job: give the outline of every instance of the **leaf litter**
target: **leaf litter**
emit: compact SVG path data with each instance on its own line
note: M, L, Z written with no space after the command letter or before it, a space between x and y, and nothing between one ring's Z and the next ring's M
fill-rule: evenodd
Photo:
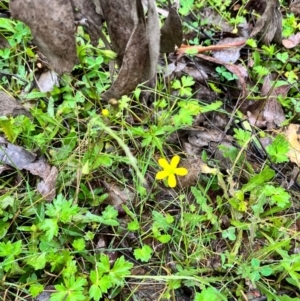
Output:
M85 6L81 1L65 2L62 10L59 1L53 4L58 7L57 19L47 16L41 24L48 23L39 29L36 15L42 16L49 7L48 1L43 9L36 1L24 1L24 8L31 4L36 13L31 14L17 10L18 1L14 0L11 4L12 16L22 20L30 26L37 46L47 57L51 66L57 73L70 72L76 62L75 39L75 23L87 18L87 28L94 46L97 42L102 22L106 21L112 49L117 53L118 73L116 80L108 90L100 95L101 99L108 101L115 98L119 100L133 91L138 84L150 79L155 76L159 52L171 53L167 56L167 66L163 66L165 81L180 78L187 75L193 77L194 83L190 86L192 98L188 101L196 99L209 105L221 98L225 100L222 113L210 112L194 114L191 124L174 132L169 142L177 146L182 146L186 156L181 165L189 170L187 178L178 178L179 189L187 189L195 186L203 175L213 175L217 177L219 191L211 193L212 206L219 201L222 194L231 202L244 187L243 183L251 180L239 161L246 158L250 161L254 170L259 173L265 164L271 166L277 173L276 181L290 182L294 181L295 185L285 186L294 189L297 185L297 175L289 178L285 174L293 173L288 165L283 167L270 160L264 149L272 145L273 137L263 146L263 155L256 153L254 138L246 149L242 147L233 160L228 152L237 147L238 127L234 115L239 107L243 119L248 119L249 123L246 130L245 123L241 122L241 126L252 138L258 136L259 129L267 130L271 136L276 136L276 132L286 121L285 113L279 98L286 98L293 86L287 82L276 87L277 74L268 74L259 83L259 98L253 101L247 99L253 87L251 74L242 62L250 58L243 52L246 46L244 32L220 39L218 43L208 46L193 46L182 44L182 28L181 21L176 9L169 4L168 15L159 35L157 12L154 1L87 1ZM14 168L28 171L41 179L36 189L48 200L55 198L55 188L58 171L36 155L1 138L2 150L2 162L8 166L2 165L3 172ZM260 14L249 36L260 39L262 43L269 45L275 42L289 48L296 46L299 42L291 36L289 41L281 40L282 18L278 1L262 1L250 0L247 9L253 9ZM128 215L122 219L125 205L136 202L136 193L120 184L104 180L100 184L110 193L106 203L115 206L118 210L121 222L128 223ZM177 192L159 185L157 197L151 206L164 205L167 212L178 212L173 215L180 219L179 207L172 204ZM290 161L299 164L298 125L292 123L284 134L292 148L288 155ZM247 249L252 248L262 249L261 244L267 244L266 238L262 238L260 243L251 236L249 239L240 237L237 244L233 246L231 251L235 256L240 250L241 256L247 256ZM214 13L209 12L207 26L218 26L226 33L231 32L235 29ZM218 268L222 265L220 256L213 256L208 260L195 263L206 268ZM216 254L224 253L229 242L220 236L216 240L218 245L211 244L211 251ZM228 70L236 76L231 83L221 80L215 69L219 66L225 67L224 75ZM4 115L14 115L19 108L16 100L8 100L9 106L3 106ZM197 198L194 191L193 197L187 198L186 202L192 206L196 197L207 217L212 215L201 197ZM49 30L57 27L65 17L65 13L72 14L66 18L66 27L59 31L57 48L55 37ZM168 253L166 246L158 243L158 238L152 238L143 242L153 246L156 252L163 251ZM244 295L261 297L261 293L249 283ZM99 245L106 249L111 233L104 233L99 239ZM202 160L203 153L209 153L210 159L221 163L217 166L208 164ZM201 220L203 227L213 228L217 218ZM231 221L226 221L224 216L222 226L227 235L231 235ZM149 172L146 192L150 195L154 179ZM245 211L245 205L242 200L236 212L239 220ZM146 223L152 219L148 208L144 213ZM135 295L145 299L151 293L150 289L144 295L139 292ZM112 244L116 248L129 241L118 242L118 238ZM242 241L248 246L237 250L238 244ZM70 43L61 44L66 34ZM54 82L47 87L41 90L51 91ZM142 229L147 232L151 226L147 225ZM134 126L136 121L135 117L130 122ZM197 50L190 56L189 50ZM153 289L153 294L159 298L157 292ZM132 290L137 287L130 283ZM185 297L190 294L178 293ZM176 35L171 36L172 31L176 31ZM49 41L44 37L49 33ZM142 275L149 271L141 270ZM164 290L160 283L159 290ZM134 275L140 275L137 270ZM270 174L265 177L273 178ZM175 258L169 258L170 262Z
M37 191L43 196L45 200L50 201L56 196L56 181L58 174L58 169L54 166L51 167L44 158L40 158L35 154L26 150L19 146L10 143L4 138L0 136L0 161L2 165L4 164L9 166L20 171L24 170L28 171L33 175L37 176L41 179L37 185Z

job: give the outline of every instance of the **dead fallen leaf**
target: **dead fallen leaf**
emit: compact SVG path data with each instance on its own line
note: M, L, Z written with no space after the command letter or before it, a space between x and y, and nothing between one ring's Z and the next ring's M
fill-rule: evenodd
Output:
M206 84L206 80L208 79L208 75L206 71L207 69L198 62L196 60L192 60L186 56L183 56L179 57L175 60L165 67L165 70L164 77L169 77L173 76L180 77L185 74L192 76L197 82L201 82L205 84ZM211 73L215 70L214 69L210 69Z
M300 41L300 33L298 32L297 34L293 35L286 39L283 39L282 42L283 46L288 49L294 48L295 47L299 45Z
M14 169L13 168L7 165L0 165L0 174L1 174L5 171L10 170Z
M92 0L93 4L94 2L96 12L101 16L103 16L103 12L101 6L100 0Z
M209 7L203 9L200 14L201 18L201 19L206 21L208 25L211 25L216 26L222 29L222 31L227 32L232 32L234 28L234 27L227 22L217 11Z
M147 64L144 72L142 81L150 80L155 76L156 72L159 55L160 35L160 31L158 15L156 7L156 2L153 0L148 0L147 23L146 21L147 34L146 39L148 40L149 56L146 60L147 60Z
M9 48L10 46L8 42L5 37L0 34L0 49Z
M107 190L109 195L107 199L105 201L106 204L109 204L113 206L119 206L123 204L125 205L129 202L131 202L134 200L135 194L127 188L122 188L115 183L110 183L103 181L103 184Z
M186 53L193 50L197 53L202 53L210 51L222 51L226 49L231 49L238 48L238 52L246 43L246 39L241 37L239 38L234 38L236 39L230 38L231 39L227 38L223 40L225 41L219 44L206 46L198 46L200 45L192 46L182 44L179 49L176 50L177 54L181 54ZM225 40L228 39L229 43Z
M200 83L206 83L208 78L208 76L206 72L204 70L197 68L196 64L192 63L187 63L185 67L182 70L184 73L190 76L196 81Z
M70 72L75 64L77 59L76 53L75 34L75 27L72 4L68 1L52 0L38 1L40 0L11 0L9 4L10 11L13 18L20 20L27 24L31 29L35 44L37 45L39 49L47 58L52 68L59 74L66 72Z
M128 94L142 81L143 75L147 65L147 59L146 59L149 55L148 46L148 42L146 39L146 27L142 20L139 20L128 42L120 71L116 80L110 88L110 89L100 96L102 99L107 101L112 98L119 99L124 95Z
M288 153L288 155L289 159L300 167L300 125L298 124L290 124L285 132L285 136L288 141L290 145L290 149Z
M159 28L158 17L154 0L148 0L148 17L146 22L141 1L141 0L135 2L127 1L111 1L103 0L101 3L102 11L107 22L113 49L118 54L118 61L121 66L118 76L116 80L108 91L101 95L102 99L107 100L114 98L119 99L124 95L129 94L140 83L150 79L155 75L159 52Z
M213 129L199 128L194 130L190 130L188 134L188 142L193 145L195 146L202 147L207 146L212 142L221 142L226 137L221 131Z
M101 35L100 30L102 23L102 18L100 14L96 11L96 7L95 2L94 4L92 0L71 0L76 12L74 17L76 22L77 21L82 20L86 20L87 24L86 28L90 36L92 45L97 46Z
M245 38L241 37L236 37L238 38L226 38L219 41L216 45L218 46L232 44L238 44L235 42L242 42L244 43L240 46L230 48L226 48L219 50L213 51L212 54L213 57L223 62L224 63L232 63L234 64L240 57L240 51L244 46L246 41Z
M0 163L10 166L19 170L28 170L31 174L36 175L42 179L37 185L37 189L42 196L48 201L52 200L55 196L55 185L58 174L58 171L56 167L52 167L42 158L38 158L36 154L30 152L19 146L12 144L8 142L2 137L0 137Z
M181 20L178 14L176 9L171 6L170 1L169 2L169 12L168 16L165 21L163 26L161 29L160 50L161 53L166 53L173 52L175 49L175 45L179 47L181 45L183 37L183 33L182 29Z
M55 85L59 87L58 76L53 70L49 70L45 72L41 74L41 75L37 81L37 85L40 91L43 92L47 92L52 91Z
M180 167L184 167L188 170L188 174L186 176L182 177L177 177L178 183L180 188L184 188L194 186L197 182L201 173L201 167L203 166L204 162L203 163L201 159L190 157L192 158L182 159L180 163Z
M14 117L20 115L24 115L30 118L32 117L30 113L19 103L13 97L6 93L2 91L0 91L0 116L10 116L10 115Z
M269 45L273 41L281 44L282 38L282 16L280 10L279 11L280 4L278 0L250 0L246 7L248 9L254 9L262 15L257 21L249 37L253 37L257 35L262 39L262 43Z
M265 77L261 92L261 96L268 96L267 100L261 100L252 105L247 109L247 113L249 120L250 124L258 127L267 126L267 129L272 129L276 127L281 125L285 120L285 115L283 110L278 100L277 99L279 95L285 97L290 89L291 88L290 84L282 85L273 89L273 82L276 78L276 74L272 74Z
M132 36L135 27L137 22L137 14L136 10L135 1L127 0L101 0L100 3L101 9L103 13L103 16L106 22L112 46L112 50L117 54L117 62L120 68L121 67L127 46Z
M300 15L300 2L299 0L295 0L297 1L292 1L294 2L290 3L289 9L290 7L290 10L294 15L299 17Z

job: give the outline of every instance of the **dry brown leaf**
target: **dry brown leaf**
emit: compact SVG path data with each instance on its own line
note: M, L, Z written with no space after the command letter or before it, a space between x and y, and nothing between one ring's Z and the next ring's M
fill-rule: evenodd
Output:
M112 46L112 50L117 54L117 62L120 67L129 41L131 37L137 22L137 15L135 1L129 0L101 0L100 3L104 18L107 24L109 34Z
M182 29L181 20L175 8L171 7L170 2L169 5L169 13L162 28L161 29L160 50L161 53L166 53L173 52L175 49L175 45L179 47L181 45L183 37L183 33Z
M135 194L127 188L123 188L123 189L116 184L107 183L105 182L104 184L108 191L109 195L105 202L113 206L118 206L124 204L126 205L128 202L132 202L134 200Z
M159 28L158 17L154 0L148 0L148 17L146 23L141 0L131 1L113 1L103 0L101 3L102 11L107 22L113 50L118 53L118 61L121 66L118 76L116 80L108 91L101 95L102 99L107 100L114 98L119 99L124 95L128 94L134 90L136 86L142 82L150 79L155 75L159 52Z
M146 39L146 26L141 19L136 26L128 42L123 60L121 69L118 76L116 80L113 84L108 91L101 95L101 98L107 101L112 98L119 99L124 95L128 94L142 81L143 75L147 65L147 59L144 58L149 57L148 42Z
M290 145L290 149L288 153L288 155L289 159L300 167L300 125L298 124L290 124L287 129L285 133L286 138L288 141Z
M156 8L156 5L154 0L148 0L148 4L147 21L146 25L147 31L147 36L149 52L149 58L146 59L147 63L146 68L143 74L143 80L145 81L153 78L156 73L157 68L157 64L159 56L160 35L160 31L158 15Z
M0 137L0 163L8 165L19 170L28 170L31 174L36 175L42 179L37 185L37 189L42 196L47 200L52 200L55 196L55 185L58 173L57 167L52 167L42 158L38 158L36 154L30 152L19 146L12 144L8 142L2 137Z
M288 49L294 48L295 47L299 45L300 41L300 33L298 32L297 34L293 35L286 39L283 39L282 42L283 46Z
M87 30L90 36L92 45L97 46L99 41L100 35L101 35L100 30L102 23L102 18L100 14L96 12L96 7L95 2L94 4L92 0L71 0L71 1L76 12L75 15L75 21L77 21L85 19L87 22Z
M186 176L182 177L177 177L178 183L180 188L184 188L194 186L197 182L201 173L201 168L204 163L203 163L201 159L197 158L188 158L186 159L182 159L180 163L180 167L184 167L188 170L188 174Z
M250 35L252 37L257 35L261 38L263 43L269 45L273 41L277 43L281 43L282 39L282 17L281 13L279 9L280 5L278 0L251 0L247 5L247 9L254 9L262 15L257 21Z
M300 0L295 0L297 1L293 1L292 4L291 2L289 7L291 11L295 16L300 16Z
M52 91L55 85L58 86L59 86L58 76L53 70L49 70L47 71L42 73L38 80L37 81L37 85L40 91L43 92L47 92Z
M198 68L197 67L194 63L188 63L182 70L184 73L190 76L196 81L199 83L206 83L208 78L208 76L206 72L205 71Z
M202 20L205 20L209 26L210 25L217 26L223 30L221 31L228 32L232 32L234 28L234 27L227 22L217 11L209 7L203 9L200 14Z
M226 136L220 131L213 129L199 128L196 130L190 130L188 134L188 142L193 145L195 146L202 147L207 146L212 142L221 142Z
M267 129L272 129L277 126L280 126L285 120L285 116L282 107L277 99L279 95L286 96L291 87L288 83L279 87L275 88L270 92L273 83L272 80L275 80L276 74L272 75L265 76L264 82L261 93L262 96L269 96L265 103L262 113L263 117L267 124Z
M69 1L53 0L47 0L43 1L35 0L11 0L9 4L10 11L13 18L20 20L27 24L31 29L35 44L37 45L39 49L47 58L51 67L59 74L71 71L77 59L76 53L75 34L75 28L72 5Z
M9 48L10 46L8 42L5 37L0 34L0 49Z
M240 57L240 51L244 46L244 44L240 45L242 46L230 48L226 48L212 52L212 56L217 59L224 63L232 63L234 64ZM245 38L241 37L236 37L238 38L225 38L219 41L216 45L221 45L234 44L237 42L244 42L245 44Z
M254 126L260 127L267 127L267 129L272 129L281 125L285 121L285 117L284 112L278 100L277 99L279 95L285 97L290 89L291 88L290 84L283 85L274 89L272 79L273 81L276 77L275 73L274 75L269 75L264 78L264 83L262 87L261 94L263 96L269 96L266 100L263 99L249 106L247 110L247 114L250 124Z
M103 13L100 1L102 0L92 0L93 4L94 2L96 12L101 16L103 16Z
M20 115L24 115L28 117L32 117L30 113L20 104L14 98L8 94L2 91L0 91L0 116L10 116L10 115L14 117Z

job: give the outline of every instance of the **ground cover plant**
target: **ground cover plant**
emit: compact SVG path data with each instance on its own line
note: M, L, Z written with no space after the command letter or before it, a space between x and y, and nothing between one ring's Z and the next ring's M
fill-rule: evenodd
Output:
M300 300L299 202L300 102L299 79L300 57L299 50L299 1L256 1L184 0L172 2L164 0L150 1L93 1L52 1L41 6L38 1L2 0L0 4L0 286L0 300L179 300L278 300L283 301ZM52 13L47 5L53 5Z

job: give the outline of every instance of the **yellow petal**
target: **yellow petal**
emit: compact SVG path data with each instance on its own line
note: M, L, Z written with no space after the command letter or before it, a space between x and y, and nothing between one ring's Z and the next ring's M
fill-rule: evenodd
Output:
M156 175L156 179L159 180L166 178L168 175L169 174L165 171L159 171Z
M171 159L171 163L170 164L172 168L176 168L180 160L180 157L177 155L176 155Z
M184 176L188 174L188 170L186 168L180 167L182 168L176 168L175 170L175 174L180 176Z
M176 187L177 182L176 184L176 178L174 174L170 174L172 175L169 175L168 179L168 183L169 187L173 188Z
M159 165L164 169L168 168L169 166L169 165L168 161L164 158L160 158L158 161Z

